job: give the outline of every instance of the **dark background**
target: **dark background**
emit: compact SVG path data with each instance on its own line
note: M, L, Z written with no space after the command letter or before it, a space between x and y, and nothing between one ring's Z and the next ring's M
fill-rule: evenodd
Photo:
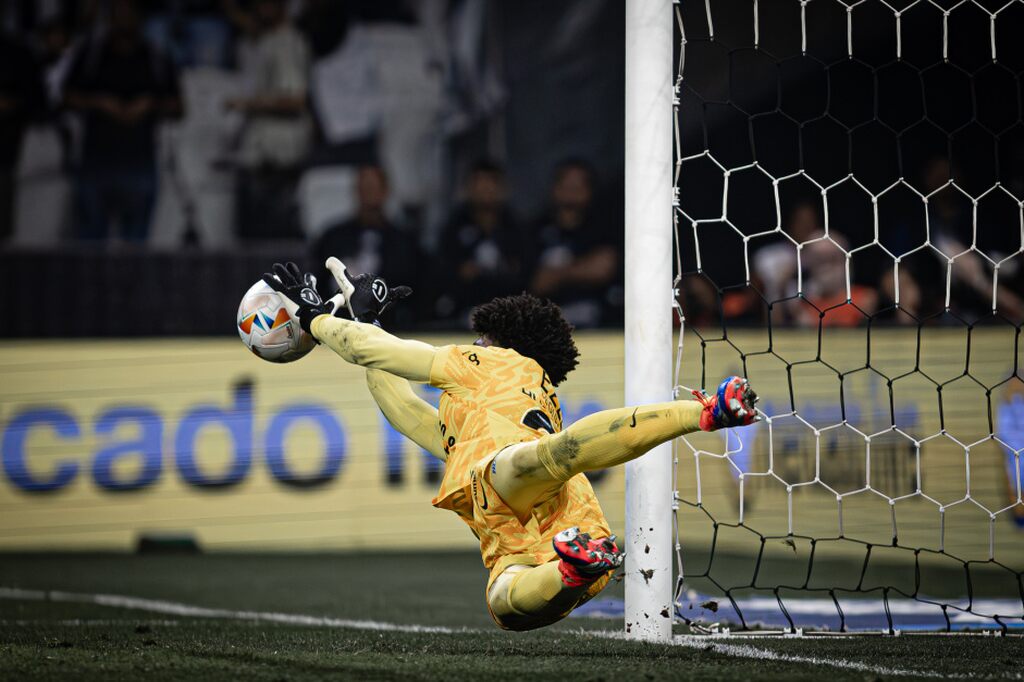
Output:
M935 244L940 232L964 246L976 245L979 265L991 280L992 262L1006 258L998 280L1012 293L1022 295L1020 197L1024 196L1024 125L1021 118L1021 74L1024 70L1024 6L1016 3L999 12L995 24L999 53L993 61L989 39L990 17L1004 2L959 5L949 17L948 60L943 57L942 13L935 5L918 3L901 15L902 58L897 59L894 13L881 2L862 3L852 13L853 56L847 55L845 6L834 1L806 5L806 51L802 51L800 5L795 2L761 3L759 48L754 49L752 3L738 0L716 0L712 9L714 39L710 37L704 2L682 2L680 11L687 34L685 69L680 89L680 255L683 272L681 306L691 320L720 319L734 314L725 302L731 292L745 297L734 324L800 324L800 319L769 298L755 275L747 285L747 265L760 248L783 240L791 212L800 204L813 204L822 222L843 235L848 250L869 244L851 256L851 282L876 289L897 255L924 293L917 308L903 312L927 323L949 323L949 314L973 322L992 319L991 299L959 281L958 266L952 268L952 306L946 310L942 281L950 254ZM443 203L452 210L472 161L486 156L505 168L509 202L526 245L546 206L556 164L569 157L587 160L595 169L594 213L609 234L621 234L623 160L624 20L622 4L611 0L577 0L557 3L530 0L513 3L485 2L484 58L496 72L505 93L500 105L478 115L457 133L444 137ZM310 265L309 240L301 234L239 241L229 247L209 247L185 239L179 248L77 240L71 232L58 245L26 248L12 241L0 249L0 298L8 311L2 333L5 337L229 335L239 295L275 260L294 259ZM416 311L398 320L397 327L433 329L464 326L464 314L438 315L429 303L447 294L433 285L447 255L435 237L440 228L421 218L406 225L407 239L421 245ZM5 4L7 33L22 44L38 46L42 29L22 2ZM373 161L372 140L346 149L330 163ZM339 33L361 21L359 3L339 3ZM621 324L621 298L608 296L599 325ZM756 162L759 168L731 173L727 221L721 221L724 171ZM863 320L899 321L883 299ZM36 113L30 125L52 126L60 104ZM147 16L181 10L180 3L143 3ZM956 186L940 190L926 177L935 167ZM1019 325L1021 311L1011 303L995 312ZM218 11L215 3L184 3L186 12ZM944 204L953 218L937 228L936 204ZM529 287L529 278L509 282L507 294ZM320 144L307 163L320 164L326 146ZM63 2L68 13L81 12L81 3ZM878 240L871 194L878 196ZM616 280L607 286L621 290L621 257Z

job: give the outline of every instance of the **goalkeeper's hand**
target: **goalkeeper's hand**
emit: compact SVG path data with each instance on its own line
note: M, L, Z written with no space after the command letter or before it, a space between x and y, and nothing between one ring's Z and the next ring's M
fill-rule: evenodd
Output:
M722 381L715 393L710 396L704 391L694 389L693 394L704 407L700 419L700 428L705 431L712 431L722 428L748 425L761 420L756 411L755 405L759 399L754 390L750 387L747 379L737 376L731 376Z
M392 303L406 298L413 292L409 286L389 287L383 278L372 274L349 275L345 266L340 260L332 256L326 261L325 265L335 278L352 318L357 321L379 325L379 315Z
M303 330L310 334L312 320L323 314L332 314L343 301L343 296L339 294L326 301L322 300L316 289L316 278L310 273L303 273L294 262L289 262L284 265L276 262L273 266L273 274L265 272L262 278L265 283L281 295L285 307L291 318L297 320Z

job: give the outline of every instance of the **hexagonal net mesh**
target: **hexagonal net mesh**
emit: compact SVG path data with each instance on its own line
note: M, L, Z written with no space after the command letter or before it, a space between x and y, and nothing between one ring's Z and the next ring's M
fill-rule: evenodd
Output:
M1024 507L1021 496L1021 459L1024 437L1021 325L1024 312L1024 123L1020 114L1024 59L1024 2L1001 0L681 0L675 7L679 43L675 106L676 307L681 323L676 360L676 395L701 387L711 392L725 375L744 374L761 397L762 423L726 432L691 435L676 442L677 617L695 628L723 620L743 628L778 625L787 630L1024 628Z

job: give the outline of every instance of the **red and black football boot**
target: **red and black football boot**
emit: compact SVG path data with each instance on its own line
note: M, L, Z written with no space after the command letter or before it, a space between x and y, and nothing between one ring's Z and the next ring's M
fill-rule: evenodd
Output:
M589 534L581 532L577 526L558 532L553 541L553 547L560 559L558 566L564 584L570 587L578 587L592 583L608 572L620 566L626 554L617 547L615 535L606 538L592 539Z

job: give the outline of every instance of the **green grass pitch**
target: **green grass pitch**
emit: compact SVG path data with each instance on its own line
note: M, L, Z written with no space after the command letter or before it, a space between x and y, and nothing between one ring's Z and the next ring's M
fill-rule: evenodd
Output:
M181 556L140 556L109 554L0 554L0 587L9 589L0 600L0 680L61 679L433 680L438 679L507 680L805 680L888 679L1022 679L1024 675L1024 640L1016 636L941 636L688 639L676 645L650 645L609 637L622 628L616 621L574 618L535 633L503 633L491 623L483 601L485 574L476 555L463 553L357 554L224 554ZM164 609L140 608L41 598L37 591L56 591L85 595L112 594L164 601ZM321 619L342 619L412 626L433 626L436 630L374 630ZM311 616L306 624L256 619L254 613ZM176 613L166 612L181 605L220 610ZM19 599L11 588L28 591Z

